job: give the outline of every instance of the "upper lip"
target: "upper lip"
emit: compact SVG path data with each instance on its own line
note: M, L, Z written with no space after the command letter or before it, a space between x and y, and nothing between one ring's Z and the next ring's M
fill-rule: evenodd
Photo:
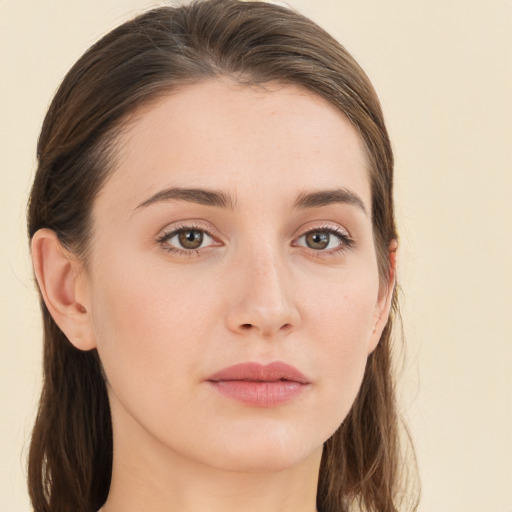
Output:
M296 368L284 362L277 361L266 365L258 364L260 363L250 362L238 364L224 368L210 376L205 380L212 381L244 381L267 382L274 382L282 380L298 382L304 384L308 384L309 380Z

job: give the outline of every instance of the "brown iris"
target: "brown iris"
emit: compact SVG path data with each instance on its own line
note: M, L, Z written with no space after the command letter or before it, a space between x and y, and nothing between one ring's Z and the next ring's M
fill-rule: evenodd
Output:
M203 241L203 232L196 230L183 230L178 235L179 242L182 247L186 249L198 249L201 245Z
M308 247L314 249L324 249L328 246L330 239L329 233L321 232L311 232L305 235L305 240Z

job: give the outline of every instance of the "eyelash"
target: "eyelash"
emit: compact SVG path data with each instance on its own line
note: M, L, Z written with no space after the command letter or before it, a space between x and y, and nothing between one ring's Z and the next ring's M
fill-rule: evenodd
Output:
M204 251L209 249L210 247L195 249L182 249L169 245L168 241L175 236L188 231L199 231L214 239L214 235L208 230L200 226L192 224L187 224L165 232L157 238L157 241L165 251L177 255L190 257L199 255ZM296 239L299 239L311 233L327 233L334 236L340 240L340 247L328 251L311 249L304 246L299 246L310 250L317 257L336 255L352 248L354 244L354 240L343 230L329 226L320 226L306 231Z

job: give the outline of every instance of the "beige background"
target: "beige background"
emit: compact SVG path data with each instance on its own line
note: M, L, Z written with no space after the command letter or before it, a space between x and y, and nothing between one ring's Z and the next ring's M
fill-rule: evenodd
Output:
M415 439L423 487L422 512L512 512L512 240L512 1L430 0L417 1L349 0L293 0L289 3L322 24L345 45L368 72L382 100L397 157L397 204L401 232L400 267L408 358L401 382L403 408ZM82 52L107 30L155 2L140 0L0 0L0 123L1 299L0 511L13 512L29 510L24 481L26 448L40 385L40 322L24 231L24 209L35 165L35 145L44 112L61 78Z

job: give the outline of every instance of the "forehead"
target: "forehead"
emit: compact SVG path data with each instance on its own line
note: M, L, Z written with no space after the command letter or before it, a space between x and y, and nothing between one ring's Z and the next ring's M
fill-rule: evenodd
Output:
M98 203L113 204L118 200L133 208L148 196L164 187L179 186L222 189L236 196L255 198L255 194L270 201L278 195L283 201L303 190L345 187L355 191L369 208L370 200L367 166L361 139L354 127L343 114L323 98L299 87L279 84L268 84L263 87L240 85L227 80L216 80L193 85L175 91L139 111L119 139L116 168L98 197Z

